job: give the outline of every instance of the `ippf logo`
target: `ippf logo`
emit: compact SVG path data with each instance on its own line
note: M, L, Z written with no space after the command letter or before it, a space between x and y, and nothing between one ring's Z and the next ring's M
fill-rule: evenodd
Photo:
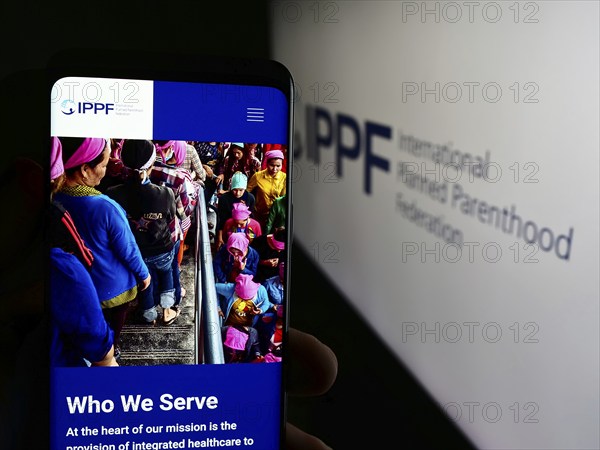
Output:
M61 104L61 112L66 115L71 115L77 112L79 114L103 114L108 115L110 111L114 111L114 103L81 102L77 102L77 103L72 100L64 100Z
M115 103L102 102L102 87L96 82L92 81L84 83L77 81L66 80L61 83L55 84L52 90L52 102L59 105L61 113L68 116L76 114L99 115L106 115L115 110Z
M61 109L62 113L66 115L70 115L74 113L75 111L76 103L71 100L64 100L61 104Z

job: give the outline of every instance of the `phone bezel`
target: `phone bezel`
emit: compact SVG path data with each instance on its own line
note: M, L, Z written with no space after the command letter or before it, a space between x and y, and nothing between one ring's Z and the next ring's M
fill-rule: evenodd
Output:
M287 413L287 400L285 385L289 364L288 340L291 282L291 269L293 238L293 197L292 190L294 115L294 84L292 76L286 67L277 61L261 58L247 58L216 55L202 55L190 53L177 53L96 49L68 49L55 54L49 60L46 69L47 92L50 93L55 83L64 77L112 78L119 79L240 85L251 86L263 86L275 88L284 94L288 107L287 166L286 189L288 201L286 224L287 239L284 299L284 323L282 361L282 377L280 387L280 448L284 448ZM49 167L46 167L46 180L49 180ZM50 120L48 120L47 129L50 137Z

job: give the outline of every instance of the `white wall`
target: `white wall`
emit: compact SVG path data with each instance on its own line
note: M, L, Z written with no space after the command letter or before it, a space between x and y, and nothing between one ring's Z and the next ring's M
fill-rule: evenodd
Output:
M273 57L288 66L298 86L296 117L298 155L295 182L295 231L301 245L314 255L319 265L479 448L599 448L599 156L599 43L597 2L370 2L273 2ZM458 174L455 165L436 164L422 154L406 151L417 139L481 158L488 178L470 178L465 166ZM461 232L462 245L449 243L405 217L398 205L399 198ZM437 197L415 190L398 171L400 161L409 163L408 169L440 183ZM500 225L487 223L489 212L464 213L466 197L457 197L459 191L500 211ZM527 229L532 245L508 226L512 207ZM368 165L368 146L389 170ZM379 129L367 139L368 122L380 125ZM371 174L370 194L366 186L365 167ZM323 115L315 122L315 107ZM313 160L317 149L321 160Z

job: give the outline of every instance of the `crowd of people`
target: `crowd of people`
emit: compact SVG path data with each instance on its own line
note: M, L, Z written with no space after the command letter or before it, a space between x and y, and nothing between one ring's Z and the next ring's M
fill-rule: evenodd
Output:
M181 315L181 300L187 295L179 280L184 253L193 243L194 233L188 233L195 223L194 211L202 188L206 204L217 211L216 228L212 245L214 274L222 332L225 362L273 362L281 360L286 249L286 146L253 143L51 137L51 202L49 215L50 287L52 322L52 364L63 366L119 365L121 330L128 319L150 326L170 326Z
M203 163L212 168L213 178L207 182L209 192L216 192L217 220L213 260L213 266L219 303L219 314L222 320L222 338L226 362L269 362L280 361L282 350L283 310L287 232L286 234L286 147L231 142L226 153L218 150L224 143L198 143L199 153Z

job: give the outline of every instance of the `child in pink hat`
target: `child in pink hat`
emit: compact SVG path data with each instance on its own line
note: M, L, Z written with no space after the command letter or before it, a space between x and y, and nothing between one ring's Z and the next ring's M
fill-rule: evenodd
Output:
M254 219L250 217L251 213L249 207L243 203L235 203L232 208L232 217L226 221L223 227L223 234L226 240L233 233L244 233L248 239L249 243L251 243L255 237L262 235L262 230L260 224Z
M220 308L220 316L225 319L225 324L230 325L235 324L252 325L255 316L276 310L275 305L270 302L265 287L259 283L254 282L252 276L247 274L241 274L236 277L235 283L215 283L217 294L225 298L225 303L224 308Z
M218 199L218 214L216 242L216 247L217 251L223 245L226 240L223 229L224 225L232 216L233 206L237 203L242 203L247 206L252 218L254 215L255 199L254 195L250 193L246 190L247 184L247 176L243 173L239 171L233 174L231 181L231 189L222 194Z
M249 246L249 241L245 234L234 232L229 237L227 243L218 250L213 259L213 269L216 282L224 283L227 282L234 282L236 278L239 274L247 274L253 276L256 274L259 258L257 251L253 248Z
M216 283L217 294L224 298L226 306L219 309L219 314L224 320L224 325L222 329L222 335L226 362L263 362L265 358L260 354L258 332L252 325L263 314L271 310L275 310L275 306L269 301L265 288L261 284L254 282L251 275L245 274L239 274L234 283Z

